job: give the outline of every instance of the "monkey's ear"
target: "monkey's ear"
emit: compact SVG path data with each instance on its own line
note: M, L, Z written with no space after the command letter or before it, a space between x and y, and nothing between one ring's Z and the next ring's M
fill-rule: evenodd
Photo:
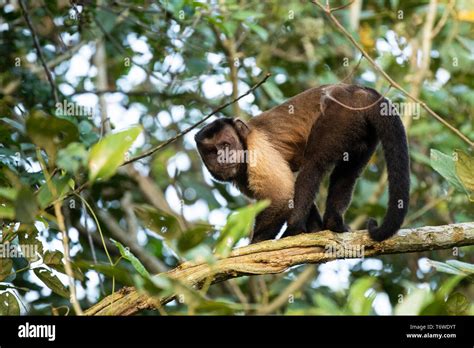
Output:
M239 135L245 139L246 139L250 131L250 129L248 125L242 120L238 118L234 120L234 124L235 128L239 134Z

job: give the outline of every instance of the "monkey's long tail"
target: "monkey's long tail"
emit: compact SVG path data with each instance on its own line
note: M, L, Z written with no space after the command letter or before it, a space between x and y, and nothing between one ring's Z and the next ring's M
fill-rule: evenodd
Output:
M409 201L410 175L409 177L409 158L407 142L405 130L402 122L399 116L393 108L391 102L384 98L379 105L372 109L368 115L370 120L374 127L382 145L388 173L389 191L389 200L386 214L381 225L377 228L377 222L371 218L367 224L367 228L372 239L376 241L382 241L390 237L399 230L407 213Z

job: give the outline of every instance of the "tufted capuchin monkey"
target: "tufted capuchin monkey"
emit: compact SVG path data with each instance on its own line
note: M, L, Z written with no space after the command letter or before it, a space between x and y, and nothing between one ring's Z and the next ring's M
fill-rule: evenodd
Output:
M373 89L355 85L335 84L310 89L269 110L245 122L239 119L221 118L207 125L195 135L198 150L206 166L216 180L234 183L243 194L258 200L269 199L272 203L257 216L252 237L252 243L275 238L286 221L288 226L283 236L329 229L335 232L349 231L348 226L344 222L344 214L350 203L356 181L372 155L379 141L382 145L388 171L389 199L386 215L380 227L372 218L368 222L368 230L372 240L381 241L393 236L401 226L407 212L409 197L409 158L405 130L400 118L390 102ZM329 185L325 211L322 218L314 201L324 175L330 171Z

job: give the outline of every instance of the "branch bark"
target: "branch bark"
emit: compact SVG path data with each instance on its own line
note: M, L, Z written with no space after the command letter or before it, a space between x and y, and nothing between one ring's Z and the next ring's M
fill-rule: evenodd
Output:
M326 231L299 235L278 240L267 241L235 249L228 257L217 260L212 266L206 263L185 262L167 273L169 277L176 279L189 286L200 288L209 278L213 284L229 279L248 275L269 274L281 273L296 265L311 263L318 264L338 259L364 257L369 257L387 254L406 253L440 249L446 249L468 245L474 245L474 222L468 222L449 225L400 230L393 238L380 243L372 241L366 231L357 231L349 233L337 233ZM132 315L143 309L155 309L169 302L180 294L176 293L164 298L153 298L138 292L132 286L120 290L104 299L86 311L85 315Z

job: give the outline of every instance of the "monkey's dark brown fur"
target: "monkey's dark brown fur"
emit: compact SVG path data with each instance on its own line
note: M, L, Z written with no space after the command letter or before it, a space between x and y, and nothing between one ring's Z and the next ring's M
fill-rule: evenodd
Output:
M387 213L380 228L372 218L368 223L368 230L373 240L380 241L389 238L400 228L407 211L409 196L409 159L406 136L402 122L388 101L373 89L354 85L338 84L313 88L295 96L284 103L251 119L246 123L240 120L221 118L204 127L195 137L200 154L207 168L217 180L233 182L244 194L256 199L271 199L271 205L257 216L253 234L252 242L275 238L285 221L289 225L283 236L326 229L338 232L349 231L342 217L349 206L356 181L372 155L379 141L382 145L387 165L389 185L389 199ZM322 219L314 201L324 175L331 172L325 213ZM226 149L236 151L251 151L255 157L255 164L225 160L218 156ZM385 116L382 110L391 112Z

